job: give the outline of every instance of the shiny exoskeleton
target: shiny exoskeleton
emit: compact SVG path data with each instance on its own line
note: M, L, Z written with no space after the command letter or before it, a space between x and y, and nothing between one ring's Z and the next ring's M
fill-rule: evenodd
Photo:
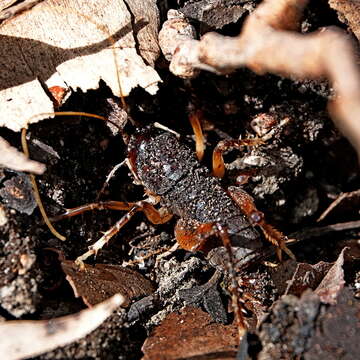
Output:
M160 130L152 125L135 131L128 143L127 162L136 182L143 186L150 199L134 202L108 201L93 203L67 210L60 218L70 217L94 209L110 209L127 211L96 243L89 247L88 251L77 258L76 262L84 268L83 261L95 254L127 223L136 212L142 211L153 224L165 223L174 215L180 217L174 230L177 241L182 248L193 251L195 250L210 251L206 246L210 237L221 239L228 256L227 267L231 276L233 306L241 334L246 327L241 311L240 298L237 294L238 286L236 278L233 246L236 246L236 260L247 257L253 250L262 246L259 234L255 228L256 225L261 229L266 239L276 246L279 258L282 250L294 257L285 244L286 237L266 222L263 213L258 211L251 196L239 187L223 188L218 177L213 176L207 168L201 165L190 148L181 142L170 132ZM229 148L259 144L258 140L231 140L218 143L214 151L213 162L213 173L222 176L225 168L221 152ZM159 210L154 207L154 202L163 205Z
M239 237L245 242L253 241L259 238L259 234L239 206L222 186L219 179L211 175L210 171L199 163L193 150L178 140L172 133L161 131L153 127L149 127L138 131L132 137L129 144L129 159L134 173L148 191L161 197L161 204L173 214L181 218L175 233L178 241L182 247L190 250L196 246L196 235L202 229L206 231L202 225L206 224L213 225L219 224L225 227L230 237ZM181 229L193 229L193 236L183 237Z

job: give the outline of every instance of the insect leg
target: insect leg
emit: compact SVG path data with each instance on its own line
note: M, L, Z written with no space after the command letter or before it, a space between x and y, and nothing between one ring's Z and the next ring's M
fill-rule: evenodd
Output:
M72 208L67 209L64 213L53 217L52 220L55 221L61 220L70 217L76 216L81 214L87 211L108 209L115 210L129 210L137 203L133 202L110 201L102 201L100 202L91 203Z
M154 224L160 224L170 220L171 216L164 208L158 210L153 207L153 205L145 201L133 202L109 201L103 201L99 202L87 204L73 208L67 209L65 213L58 215L51 219L57 221L62 219L79 215L87 211L108 209L115 210L123 210L128 211L135 207L139 207L141 212L142 210L150 222Z
M274 245L276 246L276 252L280 262L282 258L282 251L284 251L290 258L295 259L295 256L289 248L287 248L286 243L287 237L282 233L271 225L266 222L263 213L259 211L256 207L253 199L250 195L240 188L236 187L229 187L228 192L231 197L237 204L246 215L251 223L255 226L259 226L261 229L266 239Z
M244 146L253 146L265 143L260 139L243 139L241 140L223 140L218 143L215 148L213 152L212 164L213 168L213 175L217 177L223 177L225 172L225 166L223 157L223 153L228 150L233 149L240 149Z
M233 253L228 233L226 228L220 224L216 223L200 223L193 220L184 219L180 219L176 225L175 232L176 239L180 246L184 249L192 251L198 251L196 250L206 251L205 244L209 237L215 235L220 237L224 246L227 251L229 259L228 264L228 269L231 280L232 305L238 326L240 339L245 334L246 326L244 318L242 313L243 309L241 302L241 297L239 296L240 290L237 282L236 277Z
M202 111L200 110L195 110L190 113L189 118L195 137L196 150L196 154L199 161L201 161L204 155L205 145L205 143L201 124L200 119L202 116Z
M238 327L239 337L240 340L245 334L247 328L244 317L242 312L244 308L242 303L242 299L240 295L242 292L236 279L236 274L235 269L234 258L231 243L226 227L222 226L223 225L217 223L216 226L218 234L222 240L223 244L227 251L228 255L228 270L230 277L231 281L231 285L232 305Z
M159 210L155 209L152 204L145 201L140 201L136 203L125 203L126 204L133 204L127 213L119 220L108 230L104 234L100 239L90 246L88 251L76 259L76 263L82 267L83 267L83 262L89 257L96 254L105 244L107 244L112 237L119 232L122 227L132 218L134 214L140 211L144 212L149 221L155 224L159 224L164 223L170 220L172 216L163 208ZM123 203L119 202L120 204L124 204ZM122 209L116 209L119 210L124 210Z

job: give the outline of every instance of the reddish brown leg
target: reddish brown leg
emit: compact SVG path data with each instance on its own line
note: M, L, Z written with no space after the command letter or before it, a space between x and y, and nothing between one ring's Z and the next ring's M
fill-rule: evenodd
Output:
M86 204L73 208L66 209L64 213L56 216L51 219L55 221L64 219L70 217L76 216L88 211L109 209L116 210L129 210L137 203L133 202L108 201L101 201L99 202Z
M168 213L166 209L162 208L158 210L153 207L153 205L145 201L141 201L133 203L114 201L105 201L107 202L102 202L90 204L67 210L67 212L58 218L64 218L74 216L90 210L97 209L129 210L116 224L107 231L104 234L96 243L89 247L88 251L76 259L76 263L83 268L83 262L89 257L96 254L114 235L118 233L121 228L129 221L134 214L140 211L144 212L149 221L155 224L161 224L170 220L173 215Z
M294 255L288 247L287 249L286 243L287 237L279 231L265 221L264 214L257 209L254 202L252 197L240 188L235 187L231 187L227 190L229 194L232 198L238 205L248 218L251 223L255 226L259 226L263 232L266 239L274 245L276 246L276 252L278 257L281 262L282 258L282 251L284 251L290 258L295 259Z
M223 177L225 173L225 166L223 157L223 153L228 150L233 149L240 149L244 146L253 146L265 143L260 139L244 139L242 140L224 140L219 142L215 148L213 152L213 175L217 177Z
M209 237L215 234L214 225L213 223L209 223L203 224L197 222L193 220L189 220L179 219L175 227L175 236L177 241L181 248L190 251L206 251L204 248L207 241Z
M237 282L236 277L233 253L230 240L226 228L220 224L214 223L208 223L202 224L192 220L179 219L175 229L175 234L177 241L182 248L192 251L204 250L205 244L209 237L215 235L220 237L227 252L229 257L228 266L228 271L231 279L231 283L232 305L238 326L240 339L243 336L246 330L246 324L242 313L243 309L241 302L240 290Z
M151 204L145 201L133 202L107 201L102 202L92 203L80 206L75 208L67 209L65 213L54 217L52 220L62 220L62 219L79 215L87 211L95 210L103 210L105 209L130 211L134 207L138 209L137 211L141 211L145 214L149 221L155 224L159 224L164 223L163 217L169 220L172 217L167 213L165 214L164 208L157 210Z
M218 234L222 240L223 244L227 251L228 257L228 271L230 276L231 282L231 289L230 289L232 296L232 305L236 320L240 339L245 335L247 327L245 321L243 314L244 308L242 302L242 292L237 281L235 269L234 258L231 243L228 234L227 229L220 224L216 224Z
M200 120L202 115L202 111L201 110L197 110L190 113L189 118L195 137L196 150L196 154L199 161L201 161L204 155L205 145L205 143Z

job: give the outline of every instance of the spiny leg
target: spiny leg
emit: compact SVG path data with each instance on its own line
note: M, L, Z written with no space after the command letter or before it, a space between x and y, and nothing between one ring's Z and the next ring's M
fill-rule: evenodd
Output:
M51 219L56 221L75 216L79 215L87 211L108 209L115 210L121 210L130 211L134 206L140 209L136 211L142 211L146 216L148 220L154 224L161 224L167 221L172 217L164 208L160 208L159 210L155 209L153 205L145 201L133 202L109 201L101 201L103 202L92 203L69 209L66 210L66 212Z
M263 140L259 139L241 139L239 140L223 140L218 143L213 152L212 164L213 168L213 175L217 177L223 177L225 173L225 166L223 157L223 153L228 150L233 149L240 149L244 146L253 146L263 144Z
M136 203L129 203L117 202L113 202L104 202L109 208L119 210L130 210L121 219L117 221L115 225L105 232L103 236L94 244L90 246L88 251L76 259L76 263L83 269L83 262L89 257L96 254L104 245L108 243L111 238L120 231L120 230L132 217L136 212L143 211L149 221L155 224L160 224L165 223L172 218L172 214L169 214L165 208L162 208L158 210L153 207L153 205L145 201L140 201ZM86 207L86 210L92 210L94 207L94 205L99 205L99 203L94 203L80 208ZM105 207L98 207L103 209ZM70 216L77 215L79 212L78 213Z
M237 187L228 187L228 193L248 218L251 223L255 226L259 226L263 232L266 239L274 245L276 246L276 252L278 257L281 262L282 258L282 251L284 251L290 258L295 259L295 256L292 252L286 245L287 237L279 231L265 221L264 214L257 209L254 202L252 197L243 190Z
M231 280L231 290L232 304L237 324L238 325L239 337L242 338L246 330L246 324L242 312L244 308L241 303L241 297L239 296L240 290L237 282L236 277L233 253L230 240L226 228L220 224L216 223L200 223L196 221L187 219L180 219L176 225L175 232L176 239L180 246L184 249L192 251L198 251L196 250L206 251L206 243L209 238L214 235L219 236L221 239L223 244L227 251L229 259L228 264L228 270Z
M201 161L204 155L205 146L205 142L202 130L202 128L200 120L202 116L202 111L200 110L195 110L190 113L189 118L195 137L196 153L198 160Z
M231 243L226 227L222 226L223 225L217 223L216 226L219 235L228 254L228 271L230 276L231 282L232 305L234 312L237 324L239 336L239 339L242 339L246 332L247 327L245 321L243 314L244 308L242 303L242 299L240 295L241 291L236 278L234 259Z

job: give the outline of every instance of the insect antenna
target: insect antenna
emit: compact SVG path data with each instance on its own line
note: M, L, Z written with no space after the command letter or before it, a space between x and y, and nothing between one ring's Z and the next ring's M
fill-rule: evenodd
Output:
M122 108L123 111L127 114L126 119L121 126L116 123L116 121L100 115L79 111L60 111L39 113L27 119L26 123L27 125L22 129L21 140L24 154L28 157L30 156L26 139L26 128L34 119L39 118L43 119L47 117L62 116L80 116L84 118L92 118L104 121L117 128L125 144L127 145L129 141L129 136L124 129L128 120L133 126L137 125L128 113L128 107L122 88L118 69L116 73L120 96L121 107L117 104L118 109ZM43 205L34 174L30 174L30 178L34 194L35 200L39 208L44 221L53 235L63 241L67 239L64 236L58 233L50 221ZM119 68L115 48L115 41L106 25L100 24L95 21L88 16L79 12L75 9L64 9L64 11L77 14L96 26L97 29L107 36L113 53L113 56L115 69ZM105 183L103 187L105 187Z

